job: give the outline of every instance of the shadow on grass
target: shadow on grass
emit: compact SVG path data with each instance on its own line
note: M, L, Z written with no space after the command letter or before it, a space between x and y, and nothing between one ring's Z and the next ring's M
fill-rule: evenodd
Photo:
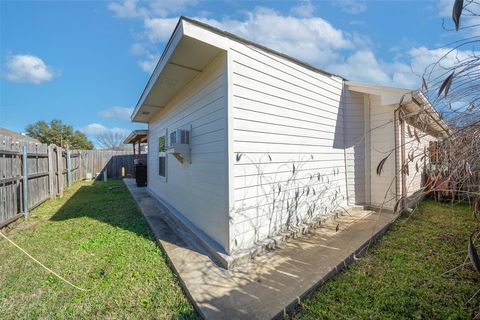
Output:
M81 186L50 219L52 221L61 221L83 217L91 218L110 225L114 227L130 231L148 239L152 239L152 237L147 224L138 210L126 187L121 180L111 180L107 182L102 182L96 181L90 185Z
M107 182L97 181L89 185L82 185L70 195L65 195L68 199L56 212L49 220L59 222L76 219L87 218L95 220L109 225L115 228L119 228L136 234L150 241L155 241L155 237L148 224L139 210L129 191L122 180L111 180ZM175 245L185 245L181 239L165 224L165 229L161 238L175 239ZM195 311L185 310L174 315L171 319L198 319L198 315ZM165 254L164 258L168 264L167 256ZM159 247L163 252L163 247ZM88 228L87 223L84 227Z

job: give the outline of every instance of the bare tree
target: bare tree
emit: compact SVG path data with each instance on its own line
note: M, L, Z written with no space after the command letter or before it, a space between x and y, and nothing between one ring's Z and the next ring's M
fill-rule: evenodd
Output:
M441 192L449 192L459 200L467 200L471 202L474 216L478 215L480 196L480 73L480 57L476 52L476 48L480 43L480 24L476 24L480 13L480 2L473 0L466 1L455 0L452 10L452 19L455 27L447 30L465 34L463 38L450 44L441 58L427 68L424 74L422 90L439 112L449 126L449 132L447 137L436 146L435 162L440 165L436 168L436 174L441 176L447 183L440 187L448 190L437 190ZM478 229L474 233L478 234Z
M106 131L102 133L95 136L98 143L102 148L112 150L125 150L127 146L123 143L126 137L125 135L119 132L111 131Z
M452 19L453 27L447 27L448 23L444 23L444 29L458 35L462 38L449 44L442 49L444 53L442 57L426 68L422 78L422 88L416 92L422 92L428 99L448 126L448 133L429 150L424 149L417 153L413 152L400 167L397 176L413 174L408 172L409 164L414 164L419 172L418 162L427 158L429 162L426 169L427 183L422 193L434 195L437 200L448 200L454 202L465 202L470 203L472 210L472 224L470 237L466 246L466 258L464 263L451 271L467 265L473 266L473 272L480 272L480 260L476 246L477 240L480 236L480 85L480 56L475 52L480 43L480 0L455 0L452 9ZM409 116L402 112L402 101L399 102L400 117L407 122L414 123L416 128L426 128L428 119L426 110ZM399 210L405 209L401 202L406 199L399 199L395 208ZM475 312L475 318L480 317L480 309L477 304ZM381 173L382 162L379 162L377 174ZM418 132L410 133L419 141ZM479 294L480 290L469 299L467 303Z

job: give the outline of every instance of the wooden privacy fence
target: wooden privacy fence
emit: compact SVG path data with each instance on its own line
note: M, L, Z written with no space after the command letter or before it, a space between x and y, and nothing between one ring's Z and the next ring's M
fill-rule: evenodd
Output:
M29 141L23 141L7 136L0 136L0 228L23 216L28 217L28 212L48 199L63 195L64 190L68 188L75 182L86 178L87 174L96 175L106 171L108 178L120 178L124 176L130 177L134 176L133 152L129 151L97 150L71 150L52 145L42 144Z

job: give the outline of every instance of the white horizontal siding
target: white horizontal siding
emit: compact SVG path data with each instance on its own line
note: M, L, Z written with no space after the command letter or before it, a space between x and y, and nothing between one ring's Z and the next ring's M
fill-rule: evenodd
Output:
M321 214L330 214L340 204L346 204L346 194L347 190L343 127L343 115L341 107L342 83L341 79L320 74L281 58L235 42L230 51L231 59L230 80L233 127L233 152L237 155L231 174L234 178L233 189L234 208L231 208L231 244L233 250L247 248L257 241L262 240L298 223L305 222ZM347 170L355 170L353 157ZM352 115L351 121L358 121Z
M428 150L430 141L435 141L436 138L407 123L405 125L404 139L405 143L405 160L408 166L408 172L406 175L406 186L407 196L410 196L418 191L422 189L423 183L423 179L422 181L425 166L428 162ZM410 132L412 135L411 137L407 128L410 128ZM418 138L416 138L414 132Z
M345 90L344 95L345 143L346 162L348 195L348 200L350 205L366 204L365 193L365 141L364 96L363 94Z
M226 54L218 57L195 79L182 90L154 119L149 125L148 188L155 194L166 201L185 217L227 250L229 242L228 231L228 212L226 203L228 195L226 184L226 144L227 134L225 129L227 108L226 77ZM191 128L191 164L186 163L182 164L171 155L167 155L167 176L166 180L158 175L158 137L177 128Z
M370 153L371 161L370 166L371 178L371 204L375 206L391 209L394 207L396 199L395 166L395 152L391 153L395 149L394 118L394 107L380 105L380 97L369 95L370 113ZM377 176L377 168L382 159L391 154L385 162L381 174Z

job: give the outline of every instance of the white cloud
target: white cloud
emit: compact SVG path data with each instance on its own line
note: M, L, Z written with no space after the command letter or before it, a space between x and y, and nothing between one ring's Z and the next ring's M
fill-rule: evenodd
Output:
M438 15L442 17L451 17L452 13L453 3L454 5L454 0L436 0L438 1L437 3Z
M363 1L357 0L333 0L332 2L334 5L339 7L342 11L351 14L355 14L353 15L359 14L367 10L367 6Z
M123 18L150 17L166 17L170 14L177 14L185 10L188 6L196 4L197 0L176 0L172 1L160 0L153 0L141 3L137 0L123 0L109 3L108 8L117 16Z
M351 80L367 82L378 84L397 86L407 88L415 89L421 87L421 78L427 69L431 68L432 64L440 60L440 71L453 66L457 63L457 58L461 60L468 57L468 53L464 51L452 51L447 48L433 49L429 49L425 47L414 47L407 51L403 59L398 61L388 62L378 59L372 50L368 49L360 50L354 53L343 61L332 66L333 71Z
M383 68L381 64L377 59L372 51L368 49L355 52L344 61L332 66L332 69L337 73L345 77L350 80L367 82L371 83L386 84L391 82L391 79L389 75Z
M170 37L178 21L178 18L144 18L144 26L146 35L151 42L160 42L167 41Z
M131 46L130 53L135 56L140 56L145 54L148 52L144 45L141 43L135 43Z
M319 65L323 65L335 61L339 58L339 50L348 49L353 49L353 42L349 39L348 35L341 30L334 27L327 21L318 17L298 17L282 15L277 11L262 7L258 7L253 11L248 13L245 20L238 20L226 18L221 20L199 18L199 20L214 26L258 43L281 52L305 61Z
M437 61L441 61L440 63L442 67L448 68L454 66L458 59L463 59L467 57L466 53L457 50L451 51L451 49L445 48L433 49L429 49L425 47L420 47L416 48L413 48L408 51L408 54L411 58L412 63L412 68L422 74L428 66Z
M294 14L303 17L309 17L313 16L313 14L316 8L315 4L314 6L310 1L307 1L303 2L297 6L293 7L290 11Z
M79 129L82 132L88 135L96 136L99 135L111 132L114 133L118 133L124 135L128 135L130 131L129 129L121 128L117 127L109 128L101 124L97 123L92 123L88 125Z
M126 0L122 2L115 2L109 3L108 8L115 13L118 17L125 18L133 18L137 17L142 16L146 13L143 8L137 8L138 0Z
M158 62L159 57L160 56L150 53L146 55L144 59L142 59L137 62L139 66L140 66L142 70L148 73L152 73L154 70Z
M100 111L99 110L98 115L103 118L117 118L123 120L130 120L130 116L133 112L133 108L121 107L115 106Z
M52 68L46 65L43 60L38 57L31 55L13 55L8 57L7 57L5 77L7 79L14 82L25 83L32 83L39 84L43 82L49 81L53 79L54 75Z
M336 61L340 58L338 50L353 49L356 37L351 36L341 30L334 27L326 20L318 17L309 17L307 8L303 8L303 15L298 17L281 14L274 10L257 6L253 11L246 13L244 19L231 19L227 17L220 19L211 19L204 17L196 17L196 19L266 46L281 52L320 66ZM155 49L159 43L165 43L173 31L178 20L177 18L166 18L158 17L143 17L144 28L143 33L146 41L141 44L137 42L131 49L132 54L140 54L144 57L138 61L139 66L146 72L152 72L158 60L159 54Z
M240 18L210 18L206 15L198 15L195 19L250 40L316 66L338 74L351 80L411 88L419 88L421 81L421 76L427 66L436 61L444 54L446 49L429 49L425 47L417 47L409 49L402 48L396 56L387 60L383 60L377 57L374 50L375 45L367 35L354 32L350 33L335 27L325 19L313 15L316 7L308 0L291 8L290 13L284 14L269 8L257 7ZM139 8L138 4L134 5L137 16L143 20L143 41L138 39L131 49L132 53L141 57L137 63L145 72L152 73L160 55L158 51L159 44L167 41L179 19L169 17L169 13L182 11L193 2L187 0L171 6L160 6L161 2L148 3ZM358 14L368 9L364 1L343 0L334 2L341 10L354 14ZM453 63L454 59L448 57L444 63ZM148 8L145 15L142 9Z

